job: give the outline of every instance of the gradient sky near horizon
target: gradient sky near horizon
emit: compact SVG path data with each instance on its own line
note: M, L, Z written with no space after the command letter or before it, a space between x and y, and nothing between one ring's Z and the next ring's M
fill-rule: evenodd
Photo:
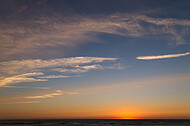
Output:
M183 119L190 119L190 16L190 1L184 0L78 0L0 0L0 107L0 119L50 118L101 118L132 119L136 118L147 119L161 118L168 119L174 118Z

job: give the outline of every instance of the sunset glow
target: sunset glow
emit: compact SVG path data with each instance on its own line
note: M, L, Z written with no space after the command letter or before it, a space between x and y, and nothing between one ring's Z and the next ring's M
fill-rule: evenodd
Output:
M126 119L190 119L190 13L190 1L186 0L79 0L0 0L0 119Z

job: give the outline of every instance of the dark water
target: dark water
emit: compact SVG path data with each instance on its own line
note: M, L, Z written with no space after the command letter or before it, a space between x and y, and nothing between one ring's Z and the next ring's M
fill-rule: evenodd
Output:
M102 119L58 119L60 120L51 119L47 120L43 119L44 120L0 120L0 126L190 126L190 120L126 120Z

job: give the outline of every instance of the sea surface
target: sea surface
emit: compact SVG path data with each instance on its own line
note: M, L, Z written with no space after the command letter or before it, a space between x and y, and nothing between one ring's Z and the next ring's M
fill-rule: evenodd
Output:
M0 126L190 126L190 120L169 120L163 119L165 120L160 119L154 120L156 119L147 120L137 119L133 120L111 119L46 119L48 120L44 119L33 120L29 119L31 120L0 120Z

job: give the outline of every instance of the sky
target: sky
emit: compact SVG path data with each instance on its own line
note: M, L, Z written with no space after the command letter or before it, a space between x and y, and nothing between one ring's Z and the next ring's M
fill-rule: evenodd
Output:
M190 1L184 0L82 0L0 0L0 107L0 119L40 119L50 118L66 119L70 118L75 119L190 119L190 66L189 68L190 60Z

